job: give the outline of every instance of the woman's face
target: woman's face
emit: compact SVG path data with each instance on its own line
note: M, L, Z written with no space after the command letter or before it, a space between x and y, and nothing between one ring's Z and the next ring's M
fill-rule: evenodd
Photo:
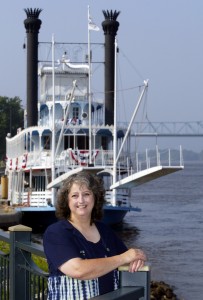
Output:
M94 204L95 202L93 192L88 189L86 185L80 185L76 183L75 182L72 186L68 195L68 202L71 213L70 216L71 219L75 217L85 217L89 219L91 218L92 208L93 210Z

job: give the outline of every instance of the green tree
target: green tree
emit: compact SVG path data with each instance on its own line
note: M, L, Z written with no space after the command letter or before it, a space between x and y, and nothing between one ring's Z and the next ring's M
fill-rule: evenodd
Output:
M23 127L24 119L24 111L22 107L22 102L19 97L10 98L6 97L1 97L0 95L0 142L1 140L0 147L0 160L4 159L6 155L6 137L9 132L12 138L17 132L17 128Z

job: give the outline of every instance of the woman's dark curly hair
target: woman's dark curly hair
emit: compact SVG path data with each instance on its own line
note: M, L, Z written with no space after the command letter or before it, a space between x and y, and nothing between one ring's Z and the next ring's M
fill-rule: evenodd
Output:
M76 183L80 185L86 185L89 190L92 191L94 198L95 201L91 216L90 224L91 222L91 224L97 220L101 220L101 219L103 215L103 206L105 202L105 191L102 179L101 178L86 171L82 171L80 172L72 175L67 178L64 182L58 193L57 201L56 206L56 217L59 219L69 219L71 211L70 210L68 203L68 195L70 191L73 184Z

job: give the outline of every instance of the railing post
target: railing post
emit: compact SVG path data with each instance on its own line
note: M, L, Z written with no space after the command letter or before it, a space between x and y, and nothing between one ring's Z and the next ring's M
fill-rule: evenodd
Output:
M10 299L15 300L28 300L30 299L29 290L29 281L27 277L26 279L26 270L20 267L20 265L25 265L26 263L27 256L31 254L29 253L22 253L22 250L18 249L16 246L16 242L31 242L31 234L32 228L25 226L21 225L17 225L7 228L10 232L10 262L9 266L10 282Z
M144 297L140 298L140 300L150 300L150 268L149 266L145 266L137 272L132 273L128 272L128 267L124 266L119 268L120 274L120 286L123 287L130 287L137 286L144 287Z
M159 152L158 145L156 145L156 152L157 166L161 165L160 164L160 159Z

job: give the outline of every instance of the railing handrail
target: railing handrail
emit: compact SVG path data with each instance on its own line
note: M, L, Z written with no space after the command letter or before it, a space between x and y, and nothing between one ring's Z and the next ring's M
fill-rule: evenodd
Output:
M45 254L43 249L44 249L42 245L39 245L35 243L31 242L20 242L16 241L16 247L18 247L20 249L30 253L41 257L46 258Z

